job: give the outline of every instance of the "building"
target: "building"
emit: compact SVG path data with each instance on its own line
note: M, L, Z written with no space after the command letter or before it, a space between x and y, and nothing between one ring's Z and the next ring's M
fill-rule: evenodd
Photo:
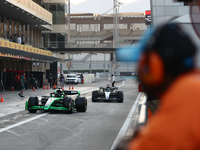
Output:
M1 82L0 86L0 90L5 89L11 89L15 84L15 80L14 78L16 74L22 74L22 72L26 72L27 74L26 78L28 79L30 73L33 73L36 78L41 82L40 86L43 86L43 82L46 78L46 70L50 70L50 62L56 61L59 59L52 56L52 52L46 49L42 45L42 31L52 31L52 13L44 9L41 5L41 0L0 0L0 33L1 31L0 40L0 72L1 70L0 76ZM13 36L22 37L18 44L15 41Z
M67 32L68 34L67 27L67 20L66 22L67 16L67 1L65 0L43 0L42 5L42 7L46 9L47 10L52 13L53 17L52 28L54 30L46 31L48 30L44 31L44 30L42 31L43 43L44 47L65 47L65 45L67 42Z
M74 51L70 53L54 53L54 56L59 57L63 59L72 59L72 62L67 62L61 63L62 69L63 71L68 72L69 67L71 72L101 72L110 72L112 66L112 62L113 54L104 52L103 53L89 52L81 53L76 49L83 48L113 48L113 28L114 30L113 22L113 18L114 18L112 14L96 14L88 13L74 14L70 14L70 31L68 31L68 19L67 12L68 4L66 0L43 0L42 6L53 14L53 31L42 31L43 43L45 48L73 48ZM144 13L124 13L119 15L118 19L119 25L119 38L118 43L119 47L136 44L141 37L143 33L147 28L145 24L145 19ZM118 62L118 70L125 72L134 72L135 68L135 65L126 63L121 65ZM70 45L68 42L68 34L70 34Z
M175 0L151 0L151 4L152 20L152 25L155 26L165 22L170 22L168 21L179 23L190 36L196 45L198 49L198 55L197 59L198 63L198 66L200 66L200 46L199 39L200 35L199 26L199 7L194 5L195 6L189 6L189 4L188 2L184 2L184 0L180 0L179 2L175 2Z
M155 26L160 24L164 22L175 20L175 19L180 17L184 15L188 15L189 13L189 7L188 3L180 2L174 2L174 0L151 0L151 5L152 21L152 25Z

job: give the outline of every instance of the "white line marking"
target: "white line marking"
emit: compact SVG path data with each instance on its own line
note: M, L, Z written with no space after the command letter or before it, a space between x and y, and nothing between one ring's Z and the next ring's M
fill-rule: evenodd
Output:
M0 129L0 133L8 130L16 127L29 122L35 120L44 116L48 114L46 113L47 114L42 114L40 115L29 119L15 124L4 128Z
M10 133L11 133L19 137L22 137L20 135L13 132L9 130L6 131Z
M24 121L18 123L4 128L0 129L0 133L6 131L8 131L12 133L12 132L8 130L16 127L29 122L35 120L44 116L48 114L41 114L41 115L34 117ZM94 90L89 90L85 92L82 94L87 93L91 91L92 91ZM124 85L125 84L123 80L123 84L117 87L120 87ZM0 116L0 117L8 115L7 113L6 115L4 115ZM17 111L14 113L22 111L21 109L20 111ZM92 97L91 96L89 97L88 98L88 99ZM8 113L11 114L13 113Z
M122 81L123 84L116 87L120 87L124 85L125 85L125 81Z
M126 131L127 133L128 128L133 116L138 104L141 94L141 92L140 92L135 102L132 107L130 112L129 113L129 114L126 119L116 138L115 141L114 141L112 146L110 150L114 150L118 144L120 140L121 140L125 137Z
M20 112L25 110L26 109L23 109L14 111L4 114L0 114L0 118L5 116L9 115ZM81 95L87 93L91 92L95 89L92 89L85 91L82 93L81 94ZM25 102L21 102L23 103L19 103L18 105L23 104L25 105ZM77 96L75 95L70 97L72 97L72 98ZM45 94L48 96L50 95ZM39 96L37 97L42 97L40 96ZM98 90L97 88L96 90Z

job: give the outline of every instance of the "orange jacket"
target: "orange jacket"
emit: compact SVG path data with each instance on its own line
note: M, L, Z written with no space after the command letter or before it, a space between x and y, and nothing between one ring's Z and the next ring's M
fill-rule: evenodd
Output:
M150 124L143 129L136 138L132 140L128 146L128 150L200 150L200 72L194 71L178 77L175 81L166 92L162 95L161 100L160 106L155 115L151 119Z

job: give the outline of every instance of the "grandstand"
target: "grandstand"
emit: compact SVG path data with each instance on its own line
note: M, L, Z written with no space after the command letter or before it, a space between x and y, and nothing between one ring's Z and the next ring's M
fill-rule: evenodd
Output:
M113 48L113 39L114 41L113 34L113 14L104 15L88 13L82 13L84 14L78 13L80 14L71 14L70 22L71 20L70 29L70 46L67 42L67 34L65 37L66 42L65 47L68 47L76 49L77 48L103 48L101 49L108 48ZM125 46L129 46L138 42L143 34L147 27L145 24L145 18L144 13L120 13L119 16L119 37L118 46L121 47ZM98 53L96 55L84 54L80 53L80 51L78 55L75 49L75 52L70 54L70 58L74 60L70 69L73 70L79 69L86 70L111 70L111 66L112 62L113 54L109 53L102 54ZM122 63L118 63L119 65L117 66L119 70L127 71L127 69L124 70L123 68L127 68L127 64ZM63 70L68 70L66 63L63 63ZM128 70L134 69L129 62L128 66ZM84 64L79 61L86 59L84 58L89 58L83 62ZM66 29L68 28L66 23ZM58 27L56 26L54 29ZM68 32L64 31L62 32ZM68 57L65 58L68 59ZM58 46L59 48L59 43Z

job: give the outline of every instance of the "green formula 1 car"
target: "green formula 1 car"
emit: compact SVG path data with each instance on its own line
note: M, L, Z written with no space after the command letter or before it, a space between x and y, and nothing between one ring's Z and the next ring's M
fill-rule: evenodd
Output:
M38 99L38 97L30 97L27 102L26 100L25 109L27 110L31 113L36 113L38 109L39 110L43 110L47 111L58 110L63 111L67 113L71 113L76 110L78 112L85 112L87 109L87 99L84 97L80 97L80 91L62 91L62 89L59 89L52 93L50 93L50 96L42 96L41 100ZM74 99L73 100L70 96L69 98L68 95L76 95L78 96Z

